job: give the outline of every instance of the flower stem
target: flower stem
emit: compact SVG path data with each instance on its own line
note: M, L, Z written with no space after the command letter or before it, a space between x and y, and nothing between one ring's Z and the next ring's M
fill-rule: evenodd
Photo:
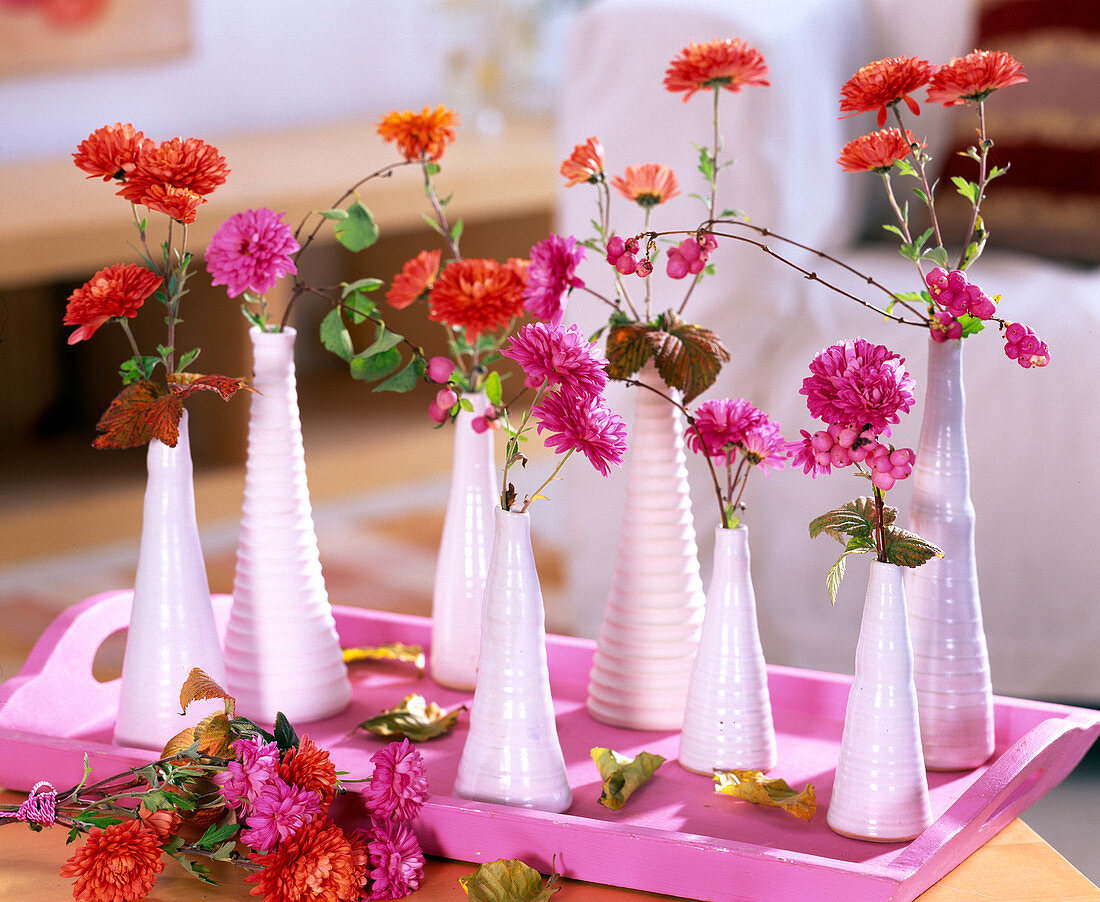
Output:
M921 149L917 142L913 140L910 144L910 152L913 157L925 196L926 204L929 214L935 240L939 247L944 247L934 205L933 191L928 179L925 164L927 156ZM898 104L894 104L892 109L902 135L906 136L906 130L904 126Z
M146 370L144 360L140 352L134 336L132 332L128 318L122 317L117 320L125 333L134 354L134 358L141 373L143 378L147 380L151 378L151 373Z
M912 239L906 215L900 207L893 192L892 183L889 172L885 171L882 175L888 200L898 221L906 242L911 245ZM921 285L925 284L925 275L919 257L913 261L920 275Z
M959 270L965 270L973 260L969 258L968 249L974 234L979 215L980 207L988 181L987 167L989 147L992 145L987 136L983 100L979 100L976 105L979 123L978 131L979 135L979 176L969 224L963 240L958 266ZM976 251L974 259L978 256Z
M884 494L882 490L877 487L873 487L873 494L875 505L875 539L877 556L877 560L884 563L889 563L886 554L885 546L884 503Z
M549 477L537 488L533 494L527 497L519 513L526 512L533 501L540 496L542 492L556 477L566 462L576 449L571 448L567 453L563 455L555 468Z

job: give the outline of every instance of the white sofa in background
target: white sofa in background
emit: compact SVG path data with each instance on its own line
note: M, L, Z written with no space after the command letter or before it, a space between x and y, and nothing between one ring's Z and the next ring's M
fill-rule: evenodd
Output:
M702 189L691 142L705 143L710 133L710 97L699 94L686 103L660 86L668 63L690 42L738 36L761 51L770 67L771 86L721 96L723 141L736 163L721 176L720 205L744 209L755 223L840 256L898 291L916 290L914 268L889 245L858 245L878 179L842 172L835 161L845 140L874 129L873 115L838 119L839 88L861 65L887 56L917 55L942 63L973 48L966 3L936 0L905 16L888 0L779 0L767 3L732 3L725 0L601 0L580 13L571 33L557 120L560 157L593 134L603 142L611 175L636 162L669 164L680 176L684 194L653 211L655 228L693 228L703 217L703 206L687 194ZM1003 343L992 329L967 341L965 363L973 497L977 512L978 567L995 692L1090 702L1100 700L1100 556L1096 549L1100 486L1096 449L1100 447L1100 271L997 250L995 221L991 248L970 273L989 295L1003 294L1002 315L1031 324L1052 350L1052 365L1027 372L1003 356ZM733 358L704 398L745 396L782 424L788 439L813 426L799 390L811 358L826 345L860 335L904 354L918 385L918 406L893 432L897 445L917 447L927 336L922 329L892 324L748 247L725 241L714 257L719 273L699 285L686 312L690 320L709 326L725 340ZM786 469L766 477L755 473L745 497L764 650L770 662L843 672L851 670L866 579L866 558L851 565L836 607L830 608L823 577L841 549L829 538L809 539L809 519L865 491L848 469L817 480ZM624 476L604 480L576 465L558 489L572 536L568 618L555 626L591 636L598 631L616 545ZM700 460L690 463L696 528L706 583L718 509ZM595 210L594 190L582 184L561 192L559 232L587 237ZM925 106L915 126L934 148L942 144L952 112ZM591 332L605 316L598 302L575 292L569 314ZM641 213L618 197L612 202L619 234L641 230ZM605 262L589 259L581 274L596 287L610 289ZM654 292L680 300L684 285L666 280L662 257ZM611 402L629 413L630 391L618 385ZM902 484L890 496L904 510L911 486ZM819 261L810 263L825 278L842 275ZM870 299L867 286L850 279L844 284Z

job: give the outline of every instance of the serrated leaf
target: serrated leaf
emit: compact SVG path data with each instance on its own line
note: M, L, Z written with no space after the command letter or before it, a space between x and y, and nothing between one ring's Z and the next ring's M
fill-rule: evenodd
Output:
M613 324L608 333L605 350L609 364L607 371L609 378L619 380L627 379L637 373L653 354L647 336L653 327L646 324L630 323L628 324Z
M125 386L145 379L154 372L155 366L161 362L161 358L152 356L144 356L142 357L133 357L124 361L120 366L119 373Z
M816 794L813 785L808 783L802 791L795 791L782 779L768 777L761 772L748 770L715 771L715 792L767 807L778 808L802 820L810 821L816 812Z
M347 217L336 222L334 229L334 235L341 244L350 251L359 252L374 244L378 240L379 232L372 213L357 199L347 209Z
M217 375L208 375L189 373L175 373L168 377L169 389L182 401L200 391L211 391L216 393L225 401L231 400L239 390L253 391L247 380L242 378Z
M177 365L179 371L183 371L200 355L200 348L195 348L182 354L179 359Z
M401 393L410 391L418 385L422 376L426 371L426 366L420 357L414 357L407 365L388 379L373 388L373 392L391 391Z
M342 360L350 363L354 355L354 346L349 332L345 324L339 307L335 307L322 318L319 330L320 339L323 346Z
M893 527L886 530L884 551L887 562L906 567L914 568L924 563L933 557L943 557L943 551L933 544L909 531Z
M658 372L665 384L682 392L684 403L688 403L712 385L717 378L723 363L729 360L729 353L715 334L697 325L686 323L670 311L661 317L663 329L648 332L645 337L652 351Z
M276 742L280 750L284 752L292 748L297 748L299 744L299 738L296 732L283 712L279 711L276 716L273 728L273 734Z
M147 380L141 380L125 387L113 400L98 422L96 429L103 434L94 439L93 446L102 449L123 449L143 446L155 438L169 447L175 447L178 440L178 425L184 411L180 399L165 387Z
M378 660L387 661L394 661L414 664L418 672L418 676L422 676L425 670L425 653L420 645L408 645L397 642L376 647L364 647L348 648L343 650L343 660L347 664Z
M855 553L875 553L877 549L873 538L861 536L849 538L845 550L827 574L826 579L826 585L831 604L835 606L840 586L846 571L846 560L848 555Z
M460 706L449 712L418 694L409 694L396 706L358 725L376 736L406 738L413 742L422 742L444 735L454 727L465 706Z
M978 185L960 176L952 176L951 179L956 188L957 193L969 201L973 205L978 203Z
M643 751L633 758L629 758L607 748L596 747L591 749L590 754L603 780L600 804L612 810L620 810L637 789L646 783L665 761L664 757Z
M815 538L823 532L844 545L850 537L859 537L868 538L873 536L876 515L874 498L870 496L862 496L814 519L809 525L810 537ZM884 526L888 526L896 520L897 508L884 506L883 513Z
M181 709L181 713L185 713L191 702L202 700L219 699L225 702L225 710L230 717L234 717L235 699L213 679L200 668L195 667L190 672L181 689L179 698Z
M500 859L479 866L473 874L459 878L459 882L470 902L546 902L560 887L554 885L553 879L544 885L541 874L519 860Z
M370 356L363 356L367 352L362 352L350 360L350 368L352 377L360 381L371 382L389 375L400 365L402 360L400 351L394 347L381 353L376 353Z

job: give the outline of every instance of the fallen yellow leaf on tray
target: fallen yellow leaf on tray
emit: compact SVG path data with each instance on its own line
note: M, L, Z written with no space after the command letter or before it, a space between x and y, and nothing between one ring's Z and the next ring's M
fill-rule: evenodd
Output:
M501 859L479 866L473 874L458 879L470 902L545 902L561 888L554 884L554 877L545 885L539 873L521 861Z
M589 752L603 779L602 792L599 803L612 810L621 809L636 790L647 782L666 759L660 756L643 751L633 758L629 758L609 749L596 747Z
M343 650L343 661L348 664L371 660L390 660L400 662L413 663L417 668L418 676L422 676L425 670L425 653L420 645L407 645L398 642L376 647L367 647L349 648Z
M404 737L413 742L422 742L444 735L453 728L465 706L460 706L449 712L433 702L428 702L422 695L411 694L406 696L399 705L361 723L360 727L376 735L386 737Z
M796 817L806 821L811 820L816 810L816 795L813 785L808 783L802 791L793 790L783 779L771 779L759 771L745 770L715 771L714 776L716 793L726 794L754 804L779 808Z

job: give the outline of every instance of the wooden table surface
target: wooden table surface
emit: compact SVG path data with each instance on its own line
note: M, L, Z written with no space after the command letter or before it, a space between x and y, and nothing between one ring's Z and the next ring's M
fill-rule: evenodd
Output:
M1022 821L1018 819L920 897L918 902L1093 902L1100 899L1100 891ZM71 898L72 881L59 877L58 870L74 849L65 845L66 830L59 828L36 834L20 824L0 825L0 899L27 902L62 902ZM153 902L244 902L252 885L241 882L245 873L227 864L213 863L218 887L201 884L169 860L149 899ZM472 873L476 865L430 858L421 888L411 898L419 902L465 899L457 878ZM638 902L673 898L634 891L565 880L556 898L566 902ZM0 802L19 801L23 796L0 790ZM833 900L805 900L809 902L829 902Z

